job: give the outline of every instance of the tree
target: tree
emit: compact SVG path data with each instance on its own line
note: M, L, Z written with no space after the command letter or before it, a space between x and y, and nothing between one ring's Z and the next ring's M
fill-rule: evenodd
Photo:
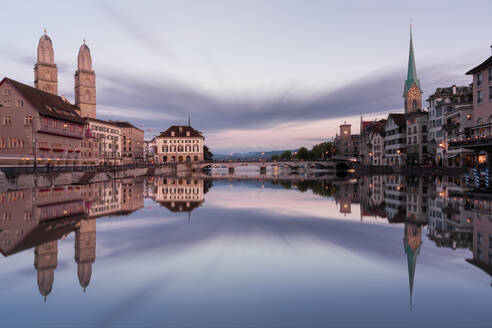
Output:
M213 160L213 156L214 156L212 152L210 150L206 145L204 145L203 150L204 160Z
M272 160L276 161L280 159L281 158L277 155L272 155L271 157L271 161Z
M302 160L306 160L309 159L309 152L306 147L302 147L298 150L297 154L297 158Z
M289 151L284 151L280 156L281 159L290 160L292 156L292 153Z

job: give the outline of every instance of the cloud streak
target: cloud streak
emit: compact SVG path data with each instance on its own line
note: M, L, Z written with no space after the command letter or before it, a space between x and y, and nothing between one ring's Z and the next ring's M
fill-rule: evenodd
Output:
M344 117L392 110L402 108L402 87L405 76L405 69L390 69L378 71L335 89L311 95L296 95L292 86L283 91L273 92L268 95L231 96L221 97L179 81L146 79L136 75L118 72L105 72L99 76L108 82L99 92L100 104L130 110L151 112L162 116L164 121L155 121L152 117L142 119L147 126L160 127L180 122L167 121L165 117L185 120L188 113L201 130L209 132L237 129L260 129L271 128L282 124L295 123L300 124L311 121ZM452 61L440 66L428 65L422 68L421 80L430 95L436 86L465 83L469 78L454 72L464 69L465 65L462 61Z

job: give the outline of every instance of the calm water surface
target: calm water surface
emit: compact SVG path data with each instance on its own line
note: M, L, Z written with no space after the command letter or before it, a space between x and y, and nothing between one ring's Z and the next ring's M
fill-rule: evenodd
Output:
M405 327L409 326L470 327L492 327L492 224L491 201L486 196L467 193L463 179L447 178L408 179L398 176L340 179L294 180L290 177L269 181L159 177L77 186L17 191L0 194L0 313L1 327L29 326L206 327L311 327L344 326Z

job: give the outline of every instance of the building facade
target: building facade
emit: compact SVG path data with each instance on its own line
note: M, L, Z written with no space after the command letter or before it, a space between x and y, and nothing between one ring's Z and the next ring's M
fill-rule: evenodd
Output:
M145 161L144 160L144 131L127 122L119 121L108 121L112 124L119 127L121 131L121 155L123 164L133 164Z
M359 135L355 135L351 133L351 124L345 123L339 126L340 131L340 135L337 135L335 139L335 145L338 150L338 155L352 158L359 159Z
M35 161L37 165L79 165L81 161L81 143L84 137L85 126L86 122L77 114L76 107L58 96L26 85L5 77L0 83L0 101L3 105L0 109L0 160L2 165L33 165Z
M406 135L407 139L406 156L406 164L410 166L416 166L424 164L428 162L430 157L428 143L428 112L418 110L406 115L406 127L407 131Z
M157 159L158 163L187 162L192 162L203 161L203 146L204 138L201 133L190 126L172 126L156 137L157 155Z
M390 166L400 166L404 165L406 157L406 125L405 114L389 114L384 127L384 164Z
M102 155L102 161L99 162L99 165L107 164L108 165L119 165L122 163L121 146L122 139L121 137L122 133L120 127L111 123L112 122L91 118L86 118L92 135L96 139L99 146L99 151Z

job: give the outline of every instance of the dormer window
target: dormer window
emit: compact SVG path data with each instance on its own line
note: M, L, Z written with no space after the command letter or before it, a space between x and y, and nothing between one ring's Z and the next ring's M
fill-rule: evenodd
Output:
M174 137L175 136L175 132L173 131L171 131L171 136Z
M183 130L183 128L181 127L179 127L179 132L182 132Z
M190 131L187 131L186 134L187 137L191 136L190 135Z

